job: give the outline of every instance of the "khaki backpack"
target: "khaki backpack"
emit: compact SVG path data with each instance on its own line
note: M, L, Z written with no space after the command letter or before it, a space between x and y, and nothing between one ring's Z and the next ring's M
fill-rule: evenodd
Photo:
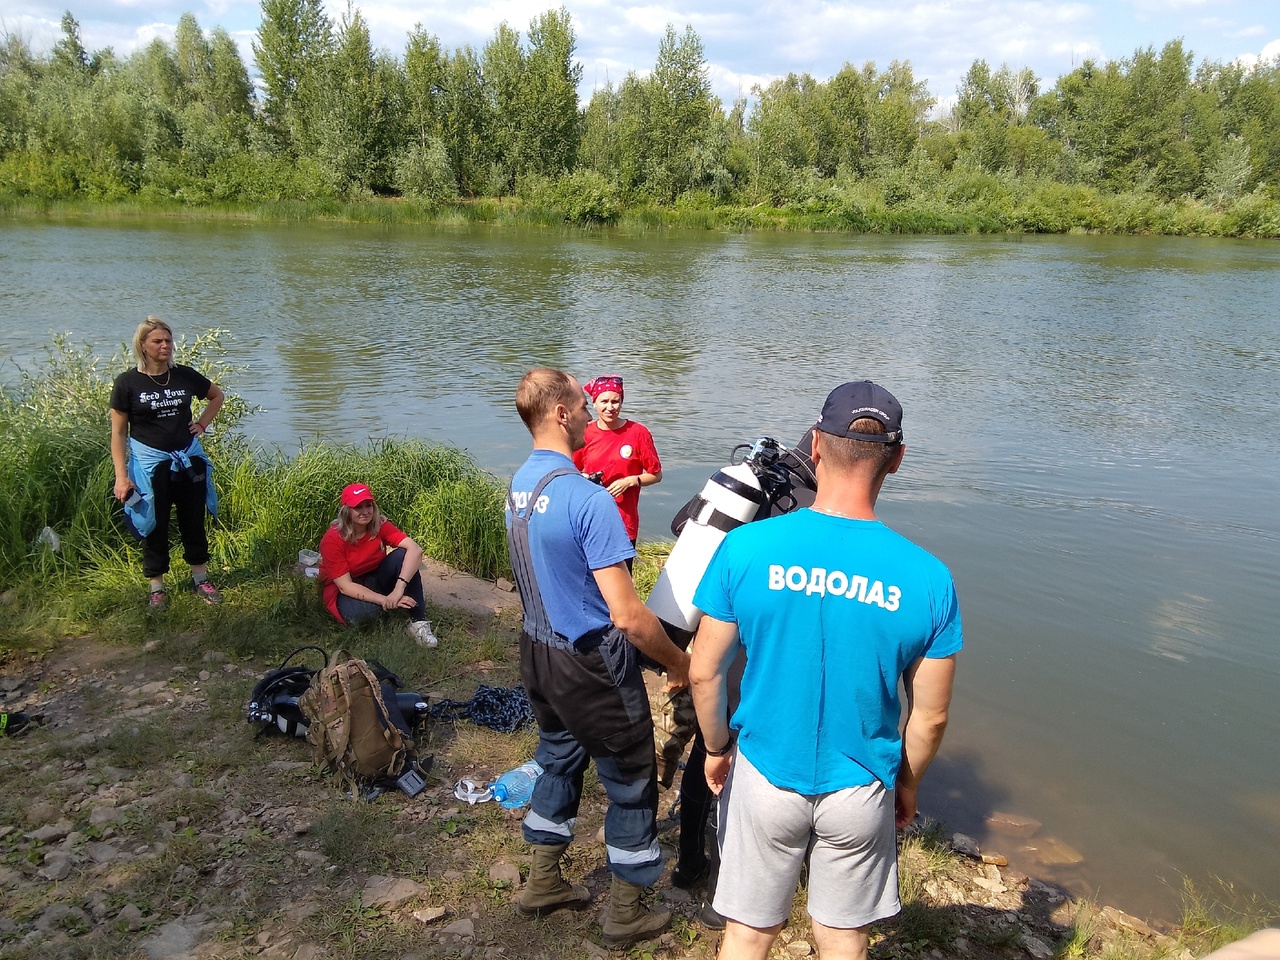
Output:
M366 662L341 649L333 654L327 666L317 672L299 702L299 707L309 722L306 738L313 748L316 763L325 769L335 771L348 781L399 778L413 761L415 744L392 718L384 699L378 678Z

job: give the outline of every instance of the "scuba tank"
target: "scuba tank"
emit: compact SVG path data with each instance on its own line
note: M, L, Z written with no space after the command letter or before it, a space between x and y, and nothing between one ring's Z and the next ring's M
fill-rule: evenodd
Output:
M648 598L647 605L659 618L672 641L686 649L702 613L693 603L693 594L719 544L730 530L752 521L789 512L812 503L816 492L816 480L809 454L812 429L790 450L768 436L734 448L729 465L716 471L700 491L678 511L670 527L678 538Z

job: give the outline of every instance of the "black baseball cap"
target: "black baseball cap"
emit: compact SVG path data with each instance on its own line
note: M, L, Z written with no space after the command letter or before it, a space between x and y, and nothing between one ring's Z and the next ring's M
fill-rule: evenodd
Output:
M902 407L889 391L869 380L841 384L828 395L816 428L825 433L835 436L876 443L895 443L903 440L902 419ZM868 434L852 430L853 423L862 418L873 418L885 426L886 434Z

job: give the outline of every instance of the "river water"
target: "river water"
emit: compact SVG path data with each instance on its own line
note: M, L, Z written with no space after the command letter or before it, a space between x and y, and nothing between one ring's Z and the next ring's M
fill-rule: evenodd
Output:
M664 537L670 517L738 443L768 434L789 443L805 432L834 383L867 376L888 385L904 404L907 460L881 496L881 518L943 558L957 578L966 628L951 729L922 791L922 807L1028 872L1147 916L1174 917L1183 875L1203 885L1212 876L1280 901L1280 645L1280 480L1280 245L1153 238L890 238L712 234L630 235L508 229L128 222L105 225L6 222L0 229L0 356L0 381L39 361L53 333L65 332L109 355L147 312L166 317L179 335L226 327L232 360L249 368L230 387L263 408L245 430L288 451L307 438L417 437L457 444L499 475L522 460L528 442L511 400L519 375L534 363L564 367L582 378L613 371L626 377L626 412L651 427L666 468L663 482L642 496L642 538ZM985 823L996 812L1030 817L1043 824L1029 840L998 833ZM1065 844L1083 859L1058 865Z

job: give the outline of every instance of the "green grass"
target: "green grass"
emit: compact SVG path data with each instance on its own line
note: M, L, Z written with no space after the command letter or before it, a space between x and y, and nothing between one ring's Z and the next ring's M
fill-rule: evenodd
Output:
M147 617L139 550L122 526L120 507L111 494L113 478L103 400L109 392L111 373L130 365L122 349L105 364L90 349L56 337L37 372L21 371L16 385L0 388L0 485L7 491L0 508L0 657L37 654L61 637L92 631L102 639L119 642L156 641L165 652L182 659L184 638L198 625L206 641L236 656L296 646L335 627L316 601L316 584L288 576L301 549L313 549L334 518L339 490L353 480L367 481L376 492L382 512L422 545L427 555L489 580L509 575L503 521L503 486L459 449L417 440L385 439L360 447L317 441L303 445L293 456L252 448L237 431L240 421L252 411L232 393L207 444L219 497L219 518L210 524L210 570L228 602L211 611L181 588L190 573L175 555L169 577L171 606L163 616ZM237 371L222 362L221 330L179 344L178 359L210 372L220 384L233 380ZM56 552L39 540L45 526L59 536Z
M633 232L676 230L837 232L891 234L1061 233L1082 232L1259 238L1280 238L1280 202L1261 189L1218 207L1191 196L1169 201L1141 192L1109 193L1087 186L958 170L918 183L905 174L887 185L877 180L820 180L802 189L798 198L776 204L745 196L715 205L702 195L663 206L638 200L609 217L610 227L577 217L572 199L559 201L545 191L531 197L480 198L441 203L389 198L288 200L239 203L182 204L170 199L133 198L119 201L47 200L0 195L0 216L15 218L77 218L116 219L159 215L186 219L291 222L331 221L357 223L460 226L478 223L527 228Z

